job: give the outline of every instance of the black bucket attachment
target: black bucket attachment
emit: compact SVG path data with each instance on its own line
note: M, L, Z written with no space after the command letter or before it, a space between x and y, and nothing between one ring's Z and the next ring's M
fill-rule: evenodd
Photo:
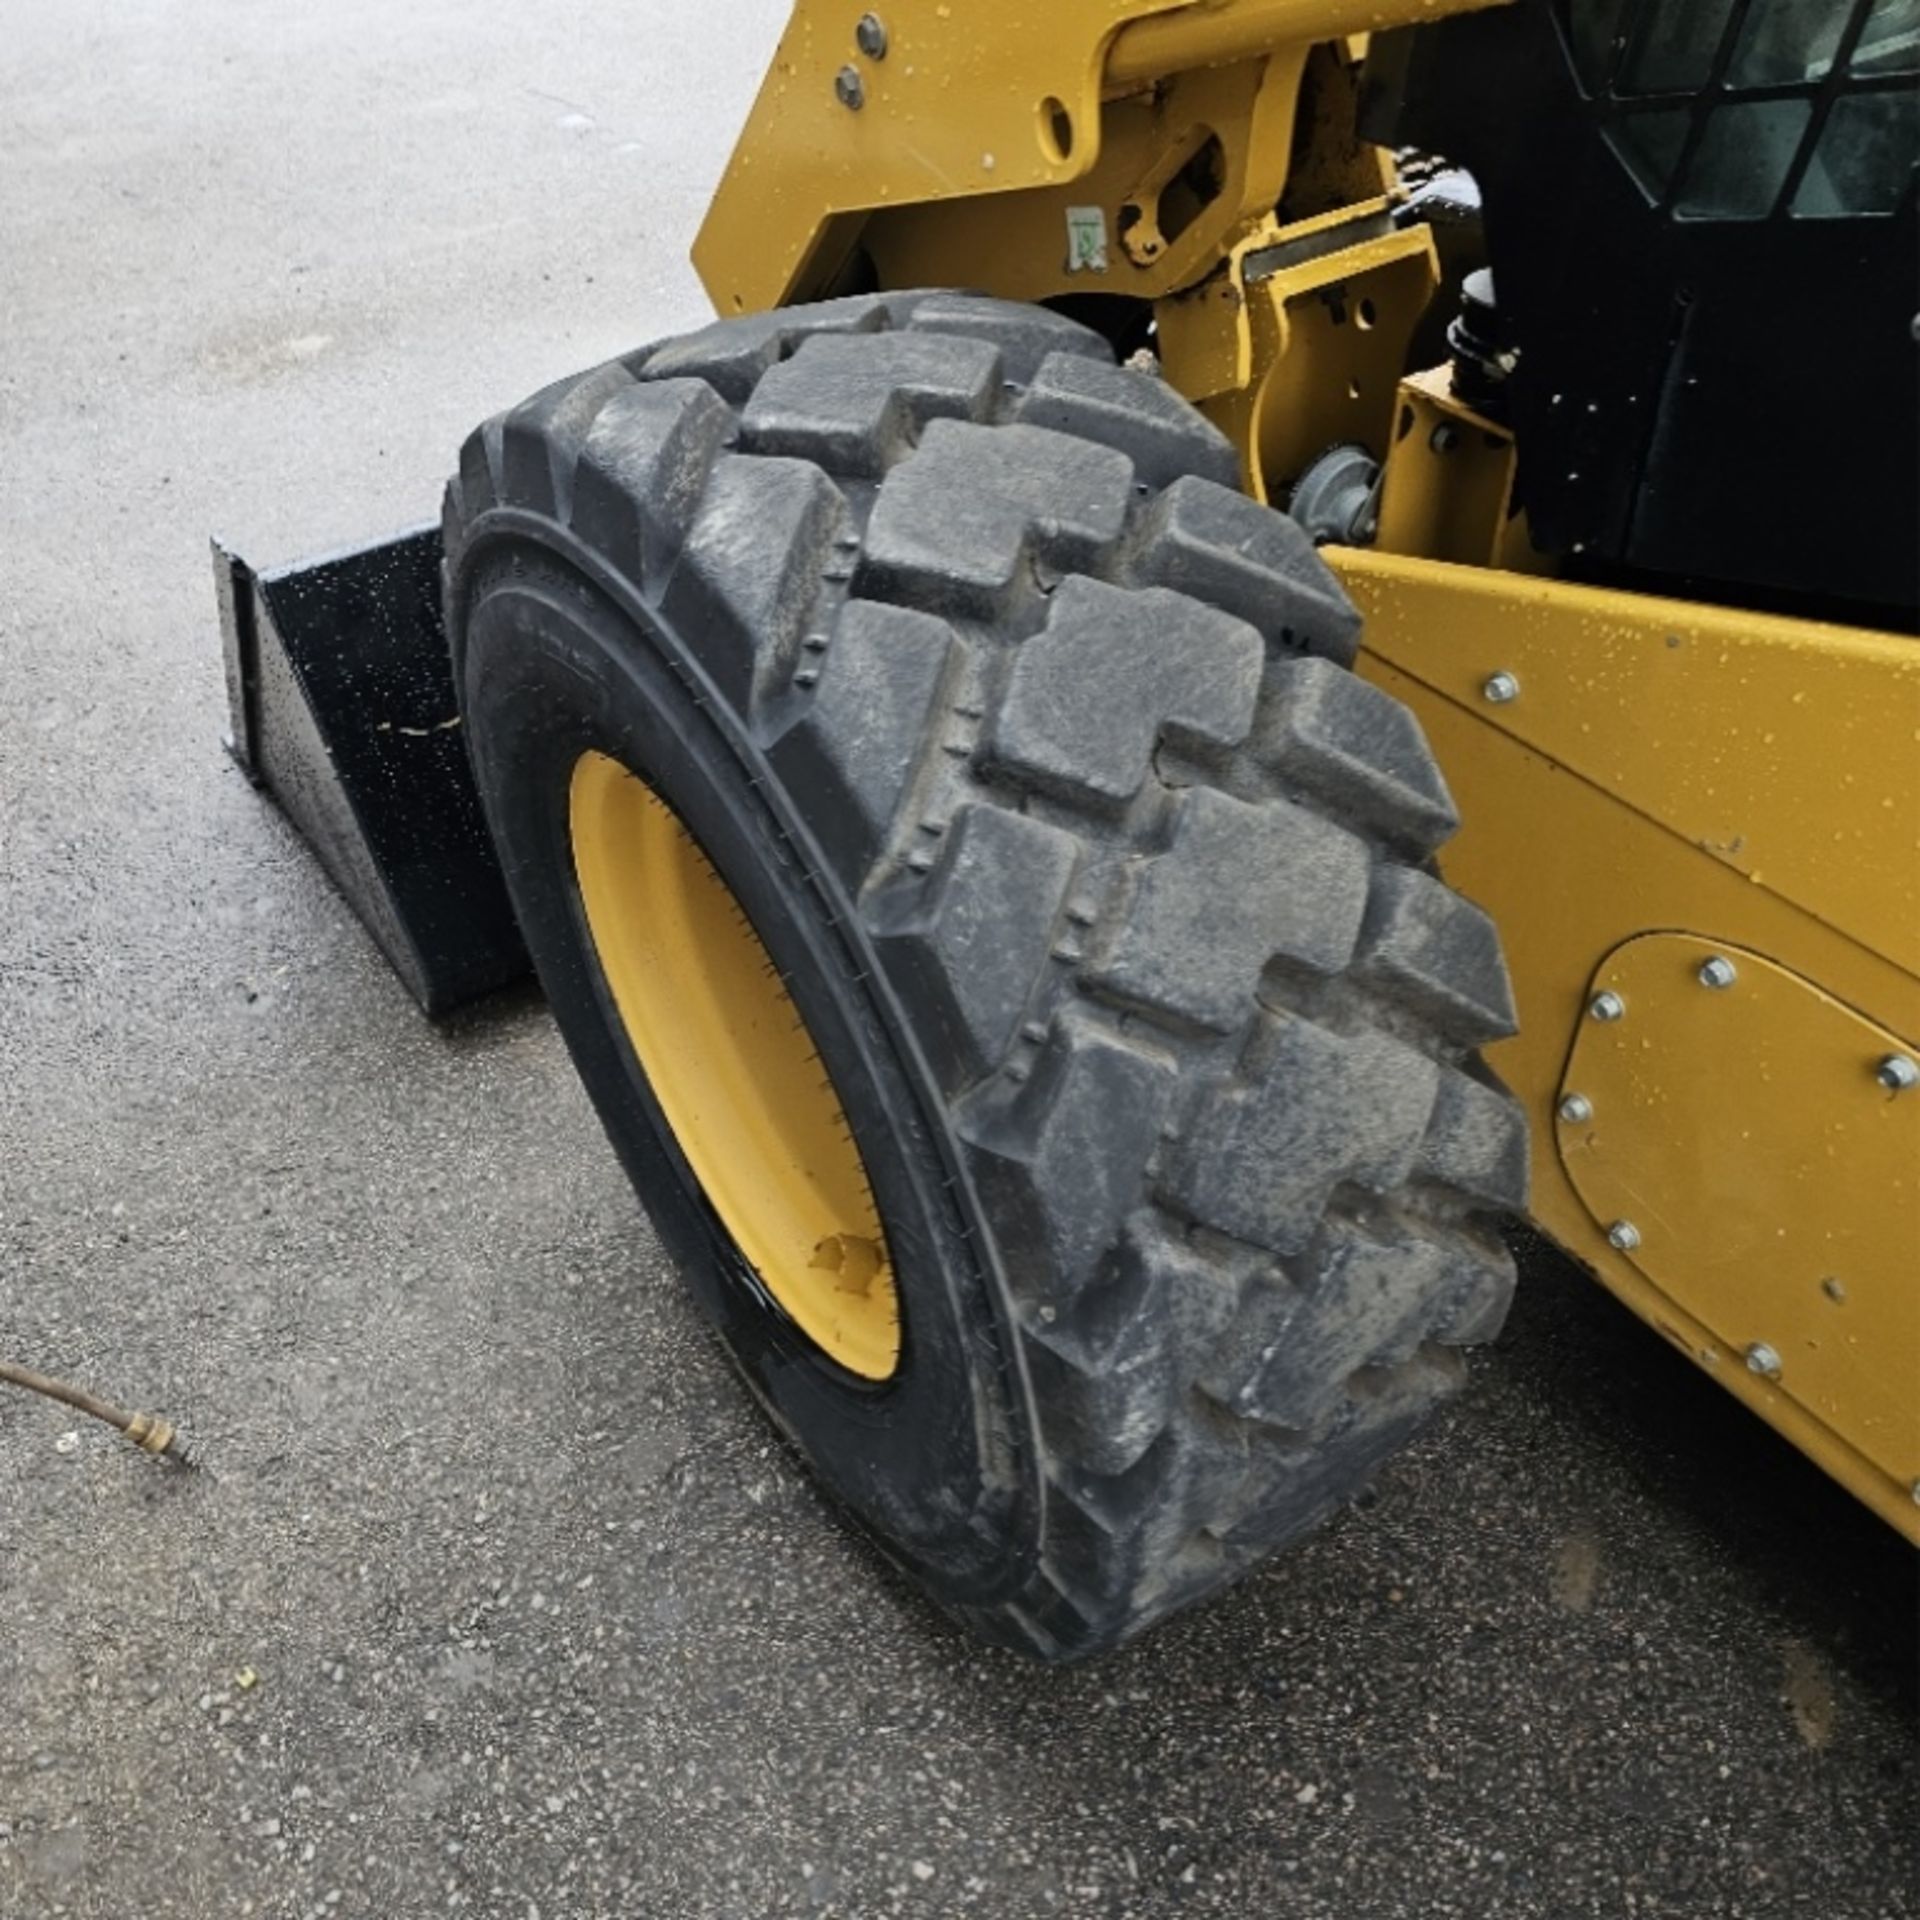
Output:
M228 747L251 780L270 794L294 823L423 1009L434 1018L528 974L529 967L471 773L451 683L441 604L441 535L428 526L371 546L260 574L216 541L214 555L232 722Z

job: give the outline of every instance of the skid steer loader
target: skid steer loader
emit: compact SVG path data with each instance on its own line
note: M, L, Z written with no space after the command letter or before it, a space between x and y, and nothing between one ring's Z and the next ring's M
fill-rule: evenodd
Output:
M1639 1315L1912 1539L1920 1531L1920 656L1916 626L1919 6L1914 0L936 0L800 0L694 252L721 319L549 388L472 434L435 527L274 574L220 553L236 755L298 821L422 1003L435 1014L533 966L620 1158L753 1389L843 1504L951 1613L1049 1660L1103 1650L1221 1583L1346 1499L1461 1383L1462 1350L1495 1334L1513 1282L1498 1217L1524 1211Z

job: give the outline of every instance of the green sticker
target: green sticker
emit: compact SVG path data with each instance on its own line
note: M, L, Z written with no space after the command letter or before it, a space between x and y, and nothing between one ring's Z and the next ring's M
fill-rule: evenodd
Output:
M1104 209L1098 206L1069 206L1066 210L1067 236L1066 271L1105 273L1108 269L1107 230Z

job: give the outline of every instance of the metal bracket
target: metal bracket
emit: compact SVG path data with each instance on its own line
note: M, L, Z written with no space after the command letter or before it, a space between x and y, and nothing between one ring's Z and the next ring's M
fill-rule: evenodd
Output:
M369 546L262 573L216 540L212 546L231 718L228 748L247 777L271 796L302 835L424 1011L436 1018L530 971L471 773L450 678L440 602L441 531L430 525Z

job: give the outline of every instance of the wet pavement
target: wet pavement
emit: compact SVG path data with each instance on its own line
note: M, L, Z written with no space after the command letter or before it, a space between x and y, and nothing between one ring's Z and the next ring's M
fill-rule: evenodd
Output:
M269 563L422 519L470 422L558 375L703 315L684 253L778 26L774 6L339 5L298 15L206 0L9 8L0 56L0 1249L0 1351L183 1420L206 1464L177 1474L46 1404L0 1395L0 1916L401 1916L1180 1915L1315 1920L1640 1916L1903 1920L1920 1909L1914 1556L1551 1253L1532 1248L1516 1318L1461 1411L1306 1548L1106 1664L1049 1676L961 1641L841 1527L736 1388L621 1179L535 996L520 993L437 1032L420 1019L291 835L227 764L206 534Z

